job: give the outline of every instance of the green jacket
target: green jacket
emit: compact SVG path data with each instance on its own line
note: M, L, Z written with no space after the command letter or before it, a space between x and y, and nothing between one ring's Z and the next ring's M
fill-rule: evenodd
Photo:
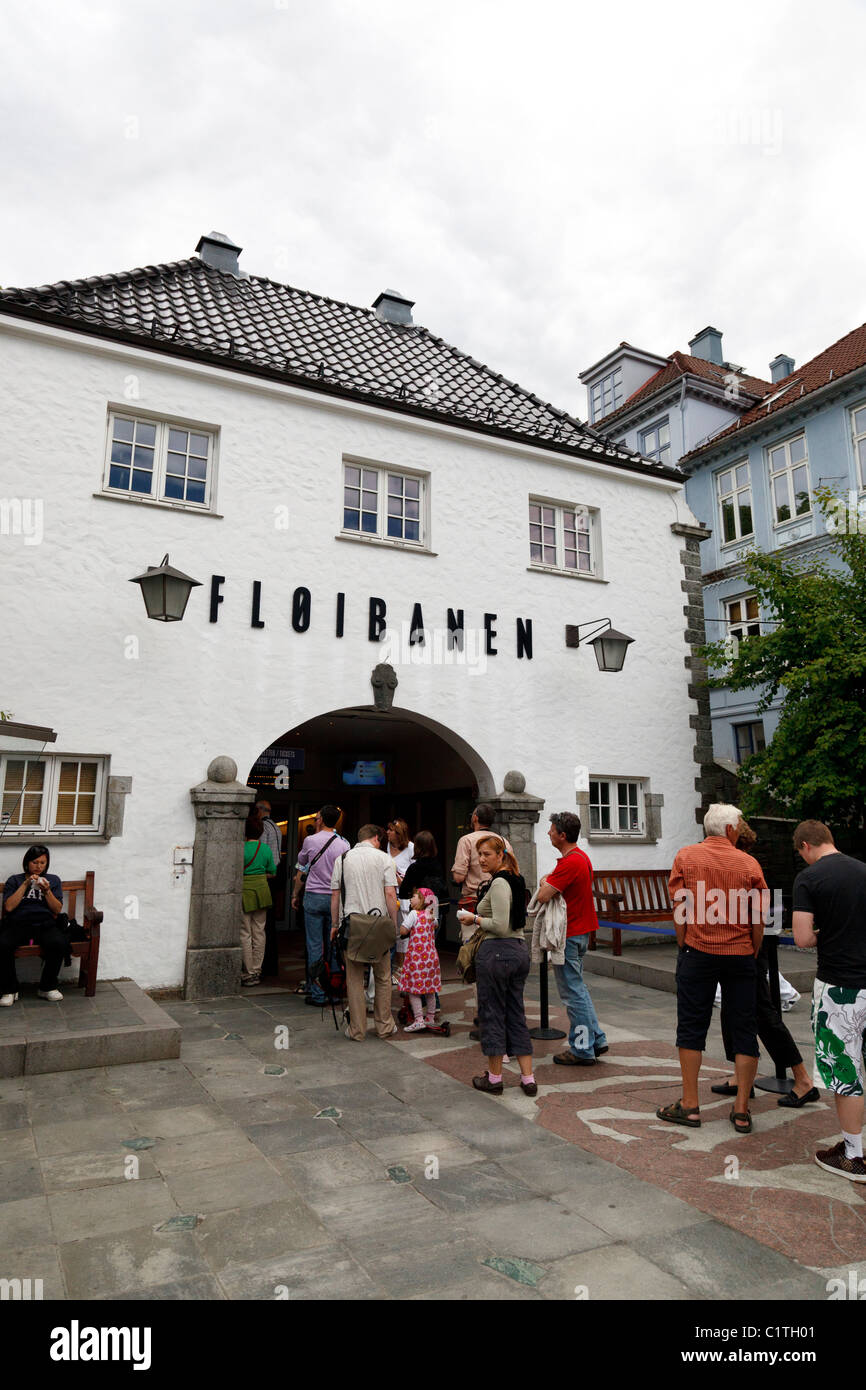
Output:
M244 843L244 867L242 908L244 912L252 912L270 907L273 903L266 875L274 875L276 871L272 853L269 847L259 840L249 840Z

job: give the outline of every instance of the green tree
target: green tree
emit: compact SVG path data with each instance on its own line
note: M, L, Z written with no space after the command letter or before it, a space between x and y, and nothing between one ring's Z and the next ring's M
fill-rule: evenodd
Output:
M713 688L762 689L758 710L763 714L780 691L783 696L779 725L768 747L743 762L740 778L742 806L747 815L772 810L798 819L811 817L862 828L866 811L866 518L858 521L828 489L817 489L816 500L832 531L831 553L843 562L838 568L817 560L798 561L779 553L752 552L746 560L745 579L770 617L765 634L742 639L733 658L725 641L709 644L702 652L713 670L708 682Z

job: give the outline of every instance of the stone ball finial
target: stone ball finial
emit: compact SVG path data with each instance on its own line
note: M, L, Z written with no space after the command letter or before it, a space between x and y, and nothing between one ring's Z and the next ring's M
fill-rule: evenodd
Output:
M523 794L526 786L526 778L521 772L512 770L506 773L503 782L503 787L506 792L513 794Z
M208 780L219 783L230 783L236 780L238 771L236 762L228 756L222 755L213 759L207 768L207 776Z

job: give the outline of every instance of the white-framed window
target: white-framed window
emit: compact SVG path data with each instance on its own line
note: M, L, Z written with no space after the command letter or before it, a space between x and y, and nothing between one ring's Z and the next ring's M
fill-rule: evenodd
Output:
M590 820L589 833L628 836L644 836L646 832L644 785L641 779L589 778L589 810Z
M531 566L574 574L596 575L598 566L597 516L591 509L582 506L557 503L547 499L529 497L529 534Z
M753 721L746 723L733 725L735 761L739 764L754 753L761 751L766 747L763 721Z
M597 421L619 407L623 402L622 371L621 367L617 367L613 372L591 387L590 396L592 422Z
M861 490L866 488L866 403L865 403L851 409L852 434L855 457L857 464L858 483Z
M206 510L210 508L213 491L215 448L215 432L188 425L158 420L120 411L110 411L109 416L103 491L111 495Z
M726 637L730 661L735 658L739 650L740 643L748 637L761 635L761 629L758 599L753 595L745 595L725 601Z
M805 435L801 434L783 442L769 447L767 451L769 467L774 524L779 525L811 512L809 469Z
M669 464L671 459L671 450L669 422L667 418L640 432L640 441L639 452L646 457L664 464Z
M749 465L747 461L742 461L716 474L717 495L722 545L745 539L753 535L754 528L752 506L752 497Z
M343 460L343 510L342 533L424 547L428 542L427 508L428 480L420 475L360 461Z
M103 757L57 754L36 757L10 752L0 756L0 824L5 836L14 835L32 838L37 834L92 834L101 832L103 825L107 759Z

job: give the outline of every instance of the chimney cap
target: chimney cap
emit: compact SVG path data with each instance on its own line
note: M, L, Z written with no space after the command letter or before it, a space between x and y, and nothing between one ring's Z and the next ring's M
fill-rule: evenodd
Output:
M413 325L413 320L411 311L415 303L393 289L386 289L377 296L372 305L380 321L406 325Z
M793 372L795 365L794 359L786 354L778 354L769 365L771 376L771 381L775 383L782 380Z
M200 237L195 249L204 263L214 268L227 271L238 277L241 273L239 267L239 256L243 248L235 243L224 233L213 231Z

